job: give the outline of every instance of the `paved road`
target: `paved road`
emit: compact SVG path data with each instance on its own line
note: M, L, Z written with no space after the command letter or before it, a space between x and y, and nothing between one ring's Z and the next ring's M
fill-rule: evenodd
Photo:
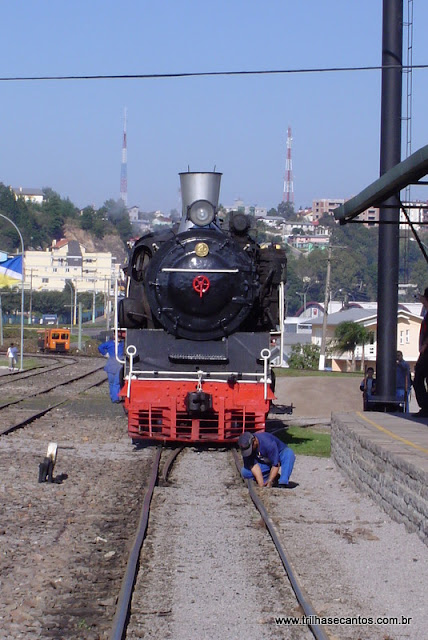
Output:
M327 376L323 377L316 376L312 377L277 377L276 388L277 404L294 404L293 417L329 419L332 412L363 411L362 395L359 389L361 379L353 376L340 378ZM417 411L418 407L413 393L410 403L410 412Z
M313 376L315 377L289 377L277 378L276 385L277 404L294 404L293 416L298 417L312 417L329 419L332 412L343 411L362 411L362 395L359 389L360 379L356 377L342 378Z

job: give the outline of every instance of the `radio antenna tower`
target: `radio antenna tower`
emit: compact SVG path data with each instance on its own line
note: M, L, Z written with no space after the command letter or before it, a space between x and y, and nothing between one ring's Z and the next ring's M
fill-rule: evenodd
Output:
M294 205L294 189L293 184L292 165L291 150L292 142L292 138L291 127L288 127L287 136L287 153L285 174L284 181L283 198L283 202L288 202Z
M124 113L124 128L123 133L122 156L121 168L120 189L120 198L125 206L127 206L128 195L127 190L127 135L126 131L127 119L127 110L125 106Z

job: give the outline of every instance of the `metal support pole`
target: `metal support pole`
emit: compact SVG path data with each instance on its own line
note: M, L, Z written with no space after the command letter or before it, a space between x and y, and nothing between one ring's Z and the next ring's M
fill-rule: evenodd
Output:
M378 296L376 373L377 381L377 395L394 399L396 392L396 365L399 253L399 213L400 209L399 194L388 199L380 209L380 218L378 256ZM380 176L400 162L401 154L401 112L402 90L402 52L403 30L403 0L383 0L382 69L381 130L380 157ZM396 68L389 68L392 64ZM387 222L395 224L381 224Z
M21 295L21 319L20 328L21 332L20 339L20 370L23 371L23 357L24 343L23 339L24 333L24 243L22 235L19 229L15 223L9 218L3 214L0 213L0 217L1 217L10 222L14 227L18 233L20 239L21 247L22 264Z
M93 295L92 314L92 324L96 323L95 322L95 317L96 313L95 309L96 305L96 295L95 284L95 280L94 283Z
M30 296L29 313L28 324L32 325L32 281L33 269L30 269Z
M1 293L0 295L0 344L2 347L4 343L3 332L3 317L2 302Z
M77 280L74 289L74 309L73 324L76 325L77 321Z
M82 347L82 304L80 301L78 304L78 350L81 351Z
M285 290L284 283L285 282L281 281L279 287L279 317L280 339L280 366L283 367L285 366L284 355L284 331L285 309Z
M73 298L74 292L73 287L70 281L69 280L65 280L65 284L69 286L70 288L70 335L72 335L73 325Z
M326 284L325 288L324 309L321 345L320 351L319 362L319 369L320 371L325 369L326 336L327 328L328 308L330 292L330 281L331 267L332 247L328 247L328 252L327 265Z
M106 327L107 333L110 329L110 279L108 279L107 282L107 288L106 309Z

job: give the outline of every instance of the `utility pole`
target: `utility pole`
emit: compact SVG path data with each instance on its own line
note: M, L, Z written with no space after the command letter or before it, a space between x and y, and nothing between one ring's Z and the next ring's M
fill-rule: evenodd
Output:
M92 324L96 323L95 322L96 310L96 298L95 279L94 282L93 296L92 305Z
M33 270L34 269L30 268L30 296L29 311L28 324L32 325L32 282Z
M80 301L78 304L78 350L81 351L82 349L82 304Z
M74 289L74 310L73 321L73 325L76 325L77 323L77 280L76 278L76 283Z
M330 246L328 247L327 270L325 291L324 306L324 310L322 332L322 336L320 353L319 362L319 370L321 371L325 369L326 336L329 300L330 292L331 261L332 253L332 247Z

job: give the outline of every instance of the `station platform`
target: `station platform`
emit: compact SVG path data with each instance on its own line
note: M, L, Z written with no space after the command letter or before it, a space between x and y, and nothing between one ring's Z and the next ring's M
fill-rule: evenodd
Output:
M331 455L336 464L358 489L367 494L388 513L391 518L398 522L403 523L409 531L414 532L428 545L428 418L414 418L411 414L355 411L347 413L332 413L331 426Z

